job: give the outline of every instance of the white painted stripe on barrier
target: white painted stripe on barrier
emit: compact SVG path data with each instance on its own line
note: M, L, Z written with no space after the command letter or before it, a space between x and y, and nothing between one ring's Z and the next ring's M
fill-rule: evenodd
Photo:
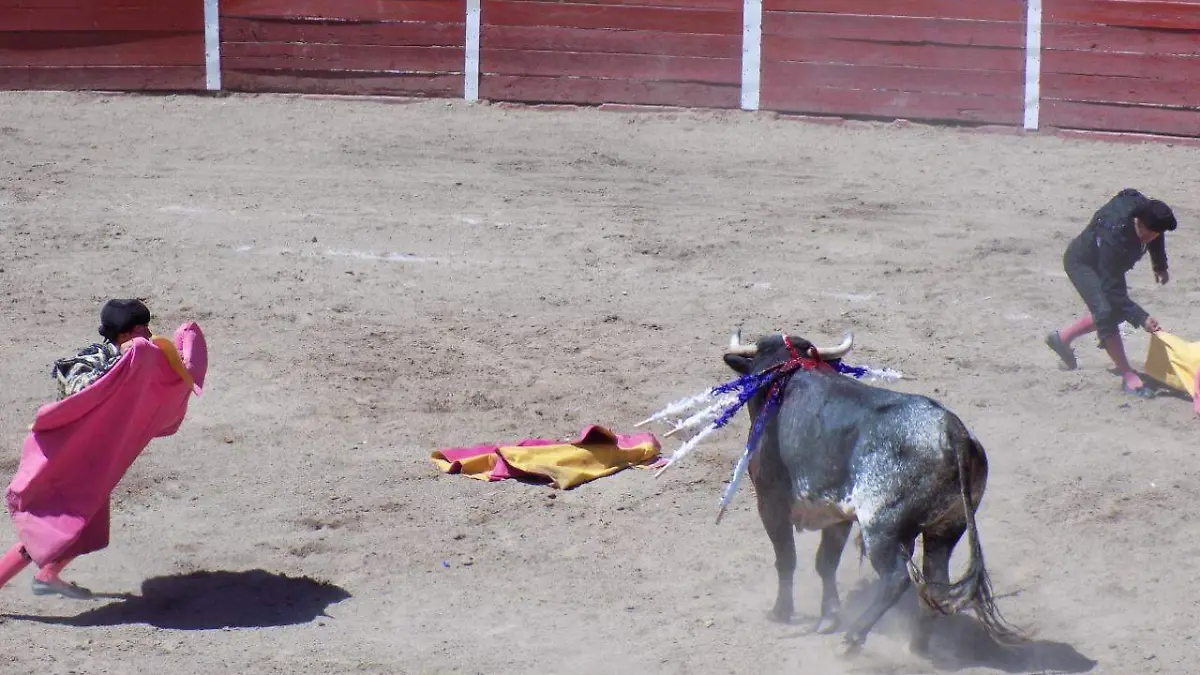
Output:
M204 11L205 29L204 33L205 55L206 89L210 91L221 90L220 46L219 37L219 0L204 0Z
M467 0L466 5L464 87L464 99L476 102L479 98L479 77L480 23L481 15L480 0Z
M758 110L760 102L761 73L762 21L762 0L743 0L743 36L741 92L741 108L745 110Z
M1042 0L1027 0L1026 53L1025 74L1024 129L1035 130L1039 129L1040 102L1041 39L1042 35Z

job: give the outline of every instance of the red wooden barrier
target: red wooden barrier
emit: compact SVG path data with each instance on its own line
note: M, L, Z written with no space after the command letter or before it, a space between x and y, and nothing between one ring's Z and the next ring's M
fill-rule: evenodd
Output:
M1190 135L1200 134L1200 2L1167 2L1124 0L1045 0L1041 86L1042 125L1062 128Z
M654 104L717 108L737 108L742 97L743 0L481 0L478 61L466 53L468 0L220 0L220 65L223 87L229 90L462 97L466 77L478 63L480 98L529 102ZM1027 0L762 0L760 87L747 90L748 105L785 112L1019 125L1023 121ZM1200 136L1200 0L1044 0L1039 74L1041 127ZM0 89L204 90L205 86L204 0L0 0Z
M221 64L223 87L229 90L337 94L381 94L462 97L463 86L465 0L223 0L220 4Z
M163 3L156 0L0 0L0 89L115 90L203 90L205 86L203 20L203 2Z
M860 0L850 3L833 0L763 0L763 15L761 108L790 112L1019 124L1023 115L1025 4L1022 0L990 0L986 2L962 2L958 0Z
M738 107L740 95L741 63L741 0L603 0L548 2L521 0L484 0L482 4L480 63L480 97L485 99L533 102L652 104L722 108Z

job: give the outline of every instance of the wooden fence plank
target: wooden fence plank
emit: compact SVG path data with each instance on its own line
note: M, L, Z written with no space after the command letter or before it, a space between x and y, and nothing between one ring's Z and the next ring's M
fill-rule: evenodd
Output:
M1095 25L1050 23L1043 26L1043 47L1047 49L1062 50L1170 54L1200 55L1200 30L1180 30L1145 28L1129 28Z
M874 90L900 92L927 92L966 95L1009 97L1021 105L1024 82L1023 72L997 72L985 73L945 69L780 62L771 62L763 65L763 91L800 90L811 88L824 88Z
M485 49L481 51L481 73L517 76L560 76L615 79L631 81L689 81L738 85L741 79L741 60L626 54L607 54Z
M16 34L0 33L0 66L56 67L73 66L173 66L204 65L204 47L202 34L164 31L55 32L31 31Z
M481 47L487 49L523 49L543 51L563 51L630 54L653 54L667 56L697 56L731 58L740 58L742 43L741 35L713 35L668 33L641 31L620 31L545 27L484 25L481 30Z
M1023 114L1021 98L1008 97L966 96L945 93L880 91L819 88L790 89L779 88L763 92L763 109L785 112L910 119L1016 125L1020 123Z
M80 9L94 8L99 9L156 9L162 4L161 0L0 0L0 12L10 8L17 8L41 10Z
M1200 110L1190 109L1179 109L1049 100L1041 103L1043 127L1166 134L1188 136L1200 136Z
M601 6L634 6L685 9L701 9L733 11L741 12L743 4L743 0L550 0L557 4L572 5ZM523 2L544 3L549 0L510 0L514 2Z
M1064 23L1098 24L1129 27L1162 28L1176 30L1200 30L1200 4L1192 2L1134 1L1126 0L1044 0L1043 9L1044 23Z
M281 70L259 71L251 70L223 69L222 76L225 88L232 91L359 95L389 95L447 97L462 97L462 75L429 75L324 71Z
M560 4L555 2L536 2L505 0L483 0L484 23L492 25L549 26L568 28L594 28L709 34L742 35L741 11L695 10L650 7Z
M355 21L417 21L463 23L465 13L465 0L411 0L386 2L378 0L223 0L220 5L221 17L254 18L282 18L339 19Z
M438 73L462 72L464 62L463 49L456 47L429 47L272 43L222 43L222 67L234 70L373 71Z
M1022 48L1026 45L1024 22L977 21L931 18L862 16L831 14L771 13L764 16L763 34L801 38L840 39L888 43L1003 47Z
M1151 54L1127 54L1123 53L1044 50L1042 56L1042 73L1082 74L1178 81L1200 82L1200 57Z
M19 67L0 67L0 89L15 90L87 90L138 91L161 90L176 91L205 89L205 74L203 66L175 67L122 67L100 66L95 67L41 68Z
M1025 10L1025 0L851 0L763 0L763 12L820 12L824 13L895 16L951 18L982 20L1023 21Z
M0 29L6 32L31 31L108 31L117 30L130 31L153 30L186 31L203 31L203 3L196 2L180 7L170 4L157 5L152 7L110 8L91 6L72 8L0 8Z
M464 29L462 24L411 22L348 23L344 22L298 22L287 20L267 20L223 18L220 25L220 35L223 42L282 42L359 45L453 46L462 47L464 43Z
M1060 100L1143 104L1200 107L1200 90L1194 81L1168 81L1139 78L1098 76L1049 73L1042 76L1043 100Z
M916 66L962 70L1023 71L1025 63L1024 50L949 46L887 44L814 38L799 39L776 36L765 36L763 42L763 59L769 61L785 61L898 66Z
M719 108L738 108L741 93L738 86L697 83L662 82L578 78L524 77L489 75L481 77L480 94L482 99L542 103L596 104L611 103Z

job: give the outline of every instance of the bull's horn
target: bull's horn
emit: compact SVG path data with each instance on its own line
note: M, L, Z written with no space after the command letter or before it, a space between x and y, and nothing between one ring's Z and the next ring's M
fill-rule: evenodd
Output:
M729 346L725 353L730 354L744 356L753 356L757 355L757 345L746 345L741 343L741 329L739 328L734 330L730 340Z
M835 347L826 348L818 347L816 349L822 360L829 361L843 358L851 349L853 345L853 334L847 331L841 343Z

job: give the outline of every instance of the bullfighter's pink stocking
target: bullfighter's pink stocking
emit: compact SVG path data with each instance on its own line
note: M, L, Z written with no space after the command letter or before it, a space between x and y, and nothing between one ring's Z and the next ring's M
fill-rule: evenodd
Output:
M50 582L59 581L59 576L62 571L74 558L67 558L49 564L39 569L35 577L38 581Z
M19 542L13 546L2 556L0 556L0 586L4 585L24 569L30 562L23 550L23 545Z
M1194 390L1195 394L1194 399L1194 409L1197 414L1200 415L1200 370L1198 370L1194 377Z
M1120 373L1126 387L1130 389L1137 389L1145 385L1130 365L1127 358L1121 337L1118 333L1111 336L1104 341L1104 347Z
M1097 330L1092 316L1088 314L1078 320L1065 328L1059 329L1058 334L1063 343L1068 345L1075 339L1085 334Z

